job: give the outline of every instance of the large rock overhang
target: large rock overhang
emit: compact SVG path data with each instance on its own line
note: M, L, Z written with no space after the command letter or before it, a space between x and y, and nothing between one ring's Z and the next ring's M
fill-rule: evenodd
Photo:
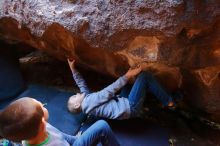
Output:
M0 3L0 38L9 42L23 42L35 48L43 51L61 60L65 60L68 57L74 57L81 65L105 74L117 77L121 75L131 66L141 62L146 63L146 69L154 72L168 90L174 90L179 87L183 88L186 92L185 101L191 105L209 114L211 119L220 123L220 21L220 4L218 0L208 1L204 1L194 0L190 1L184 0L175 0L130 1L83 1L79 0L73 1L38 1L32 0L28 1L16 0L11 1L7 0L2 0Z

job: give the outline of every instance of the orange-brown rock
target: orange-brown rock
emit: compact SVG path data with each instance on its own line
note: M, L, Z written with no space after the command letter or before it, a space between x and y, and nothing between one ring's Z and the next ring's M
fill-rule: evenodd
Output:
M183 74L183 79L184 77L183 84L183 88L187 91L187 95L188 97L186 101L193 107L202 111L205 111L212 120L219 120L220 114L220 110L219 106L220 100L220 65L215 65L217 66L208 67L200 69L194 70L185 71Z
M137 63L145 62L147 65L146 69L150 69L157 73L159 79L169 90L173 90L179 87L183 87L187 95L185 101L195 107L209 114L211 119L220 123L220 74L220 0L205 1L197 0L143 0L131 1L111 0L99 1L77 0L49 0L41 1L31 0L27 1L23 0L0 0L0 38L10 43L22 42L47 53L61 60L65 60L68 57L74 57L83 66L113 76L118 76L125 72L129 67Z

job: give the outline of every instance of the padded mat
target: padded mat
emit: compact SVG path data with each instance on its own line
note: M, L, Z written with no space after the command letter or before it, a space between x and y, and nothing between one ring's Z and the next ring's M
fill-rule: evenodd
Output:
M43 103L47 103L46 107L49 111L50 115L49 122L60 130L66 133L71 134L75 133L79 130L81 123L85 120L85 115L81 114L77 115L72 114L67 111L66 104L69 96L73 94L73 93L61 91L43 86L37 85L29 85L26 91L18 96L17 98L28 96L35 98ZM157 125L150 123L145 120L137 119L132 120L114 121L109 121L112 128L122 146L169 146L168 140L169 138L169 131ZM8 101L0 102L0 108L2 108L6 105L12 101ZM87 129L88 127L84 128Z
M120 142L122 146L169 146L169 134L168 130L159 126L142 119L131 119L133 120L115 121L111 121L110 124L117 138Z

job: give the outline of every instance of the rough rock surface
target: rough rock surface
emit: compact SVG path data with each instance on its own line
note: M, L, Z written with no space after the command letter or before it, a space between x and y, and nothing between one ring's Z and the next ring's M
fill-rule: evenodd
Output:
M67 57L75 57L80 64L94 70L114 76L119 76L128 69L128 67L140 62L146 62L146 68L156 73L161 81L169 90L173 90L178 87L182 87L186 93L185 101L195 108L205 112L210 119L220 123L220 18L220 1L218 0L150 0L125 1L119 0L92 1L86 0L15 0L0 0L0 38L10 43L22 42L40 50L44 51L57 58L63 60Z

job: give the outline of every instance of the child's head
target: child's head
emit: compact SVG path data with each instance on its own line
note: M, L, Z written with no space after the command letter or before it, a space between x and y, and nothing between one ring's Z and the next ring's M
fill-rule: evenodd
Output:
M83 94L77 93L77 94L70 97L67 104L68 110L73 113L80 113L82 111L81 106L82 102L84 98L85 94Z
M4 109L0 112L0 136L1 136L8 139L13 141L17 141L28 140L34 138L38 135L40 130L42 130L42 127L46 128L45 127L45 120L47 120L48 116L48 111L44 108L42 104L36 100L32 98L26 97L24 97L17 100L16 100L10 104Z

